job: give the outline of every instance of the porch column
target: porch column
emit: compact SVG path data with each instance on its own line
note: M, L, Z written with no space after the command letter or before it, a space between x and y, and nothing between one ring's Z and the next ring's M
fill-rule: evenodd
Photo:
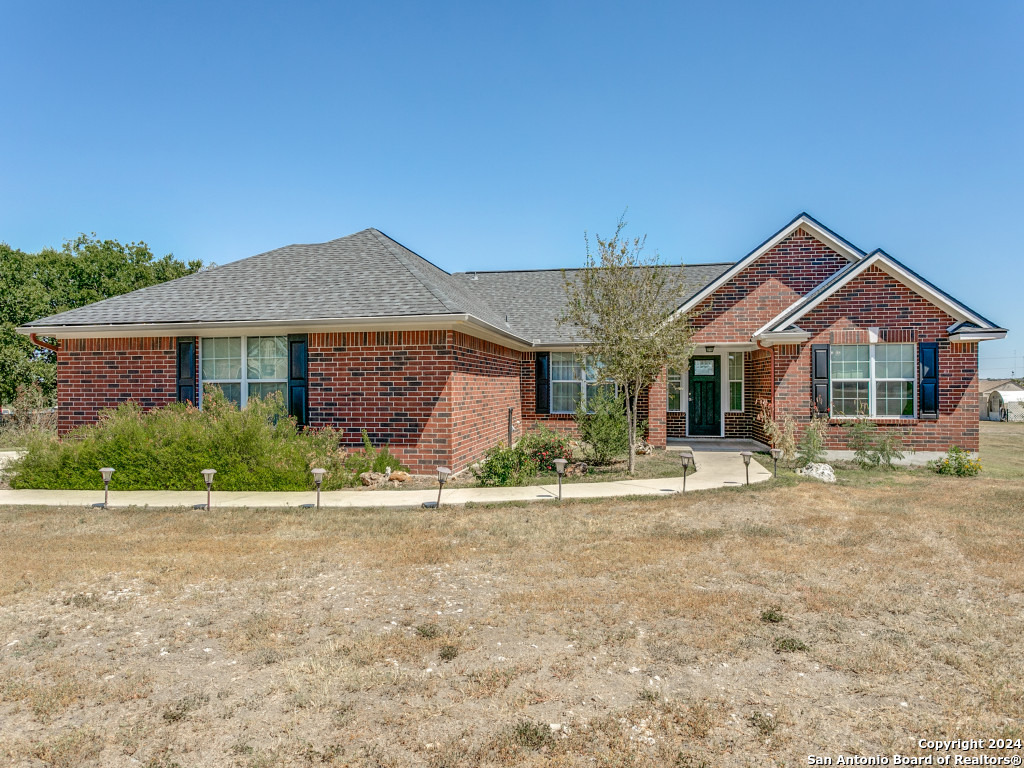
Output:
M647 440L653 447L662 448L667 447L667 372L664 367L657 379L650 387L648 391L648 433Z

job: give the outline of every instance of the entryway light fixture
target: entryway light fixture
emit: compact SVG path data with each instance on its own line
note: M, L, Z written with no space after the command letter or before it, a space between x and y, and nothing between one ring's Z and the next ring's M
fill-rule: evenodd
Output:
M705 351L708 353L713 353L715 348L714 345L708 345L706 346L705 347Z

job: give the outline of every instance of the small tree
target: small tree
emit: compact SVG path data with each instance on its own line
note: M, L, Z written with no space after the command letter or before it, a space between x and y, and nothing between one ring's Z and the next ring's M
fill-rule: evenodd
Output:
M682 270L661 263L657 254L644 254L646 236L629 238L622 236L627 223L620 216L614 235L607 239L596 236L596 253L592 250L589 237L585 233L586 253L585 268L571 276L563 274L567 304L559 323L573 326L580 342L599 362L599 376L602 381L614 383L624 398L628 428L628 472L634 473L639 401L642 392L652 385L665 367L685 369L692 351L692 331L688 315L677 311L685 292Z

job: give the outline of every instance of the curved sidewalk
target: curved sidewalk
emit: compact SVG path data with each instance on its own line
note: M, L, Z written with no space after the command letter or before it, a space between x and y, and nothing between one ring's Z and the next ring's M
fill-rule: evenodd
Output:
M683 477L587 483L562 483L562 499L605 498L642 495L661 496L682 491ZM437 500L437 488L420 490L326 491L321 493L321 506L331 508L401 507L419 507L424 502ZM745 481L744 464L737 453L694 451L699 470L686 478L687 491L744 485ZM523 487L453 488L443 491L442 505L460 505L468 503L497 503L509 501L539 501L557 499L557 483ZM218 491L214 485L211 504L215 508L248 508L299 507L315 503L315 492L262 492ZM74 506L90 507L103 501L103 491L57 490L0 490L0 505ZM109 498L109 508L143 507L192 507L206 502L205 491L112 491ZM771 478L771 473L754 460L750 460L750 483L761 482Z

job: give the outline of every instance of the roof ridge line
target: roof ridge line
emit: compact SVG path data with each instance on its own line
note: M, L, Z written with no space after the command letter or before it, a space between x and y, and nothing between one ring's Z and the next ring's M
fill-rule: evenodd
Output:
M430 292L432 296L441 303L444 308L450 312L472 314L467 308L455 307L449 296L445 295L430 281L411 266L402 250L412 254L418 258L423 258L377 229L370 227L367 231L371 232L378 241L398 260L411 276ZM446 274L444 270L433 265Z

